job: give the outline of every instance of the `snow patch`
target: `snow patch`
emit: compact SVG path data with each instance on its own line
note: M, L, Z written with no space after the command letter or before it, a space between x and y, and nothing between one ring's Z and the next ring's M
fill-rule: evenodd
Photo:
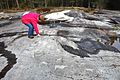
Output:
M90 24L99 26L103 26L112 27L112 26L104 22L98 21L92 21L84 19L79 19L86 24Z
M89 71L93 72L93 69L86 69L86 71Z
M55 65L55 70L58 69L63 69L67 67L68 66L62 65Z
M70 12L70 10L64 10L66 11L52 13L45 16L46 19L47 17L47 20L66 20L71 21L75 18L71 17L70 17L64 14L65 13Z
M65 38L61 37L59 40L62 44L71 46L71 47L75 49L79 49L77 45L72 41L70 41Z
M27 14L31 12L29 11L27 11L23 13L22 16L26 15Z
M41 63L47 65L49 63L45 62L43 62Z

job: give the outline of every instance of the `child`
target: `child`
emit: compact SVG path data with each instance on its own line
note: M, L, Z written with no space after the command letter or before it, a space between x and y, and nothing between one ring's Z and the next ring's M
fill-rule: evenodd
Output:
M39 37L40 33L38 29L37 24L38 22L42 23L46 22L45 21L42 15L40 14L39 14L32 12L25 12L22 16L21 20L24 25L25 23L26 27L27 25L29 29L28 32L28 38L32 38L30 39L34 38L33 34L34 36L34 31L35 29L36 35L38 35Z

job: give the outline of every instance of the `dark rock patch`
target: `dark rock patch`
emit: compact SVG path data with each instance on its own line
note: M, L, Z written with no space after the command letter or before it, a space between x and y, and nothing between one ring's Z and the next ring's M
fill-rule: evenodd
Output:
M6 66L0 71L0 79L4 77L6 74L13 66L14 65L18 62L16 61L17 59L15 54L11 54L12 52L4 49L7 47L5 46L4 42L0 42L0 53L2 58L2 56L8 59L6 60L8 61Z
M72 54L77 55L83 58L85 57L89 57L89 55L93 55L98 54L100 50L106 50L115 52L119 52L120 54L120 51L114 47L110 45L99 43L101 42L93 41L92 39L88 38L84 39L80 40L82 41L74 41L77 45L79 49L75 49L70 46L62 44L61 45L63 49Z
M17 32L5 33L0 34L0 38L5 37L9 37L14 36L18 34L26 33L28 31L23 31L21 32Z
M9 17L9 20L17 20L21 19L21 16L20 15L17 15Z
M69 35L70 32L66 30L60 30L57 32L57 36L65 36Z
M6 20L2 20L4 21L0 21L0 27L2 27L6 25L12 24L12 21Z
M84 51L81 49L77 50L79 49L74 49L71 47L67 45L62 45L61 43L62 48L66 51L70 53L81 57L82 58L87 57L91 57L86 53L88 52Z

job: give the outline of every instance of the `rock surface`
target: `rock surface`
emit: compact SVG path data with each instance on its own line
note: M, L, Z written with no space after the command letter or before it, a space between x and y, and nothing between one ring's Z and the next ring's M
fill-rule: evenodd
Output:
M49 25L38 25L40 32L44 34L43 36L36 36L32 39L27 38L27 27L20 22L20 20L18 20L11 24L0 28L0 76L1 80L120 80L120 51L116 48L115 47L105 43L110 40L110 39L106 33L102 30L92 28L76 27L66 27L61 25L55 24L57 26L51 29ZM11 55L14 57L7 57L4 55ZM9 65L11 67L5 67ZM6 73L3 72L5 71Z

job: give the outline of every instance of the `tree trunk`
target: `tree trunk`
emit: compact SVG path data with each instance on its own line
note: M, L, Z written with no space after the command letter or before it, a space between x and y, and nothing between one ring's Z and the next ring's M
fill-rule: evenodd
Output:
M7 7L9 10L9 4L8 0L7 1Z
M47 0L43 0L45 1L45 8L47 8Z
M18 0L16 0L17 8L20 8Z
M61 0L62 2L61 3L61 7L63 7L63 0Z

